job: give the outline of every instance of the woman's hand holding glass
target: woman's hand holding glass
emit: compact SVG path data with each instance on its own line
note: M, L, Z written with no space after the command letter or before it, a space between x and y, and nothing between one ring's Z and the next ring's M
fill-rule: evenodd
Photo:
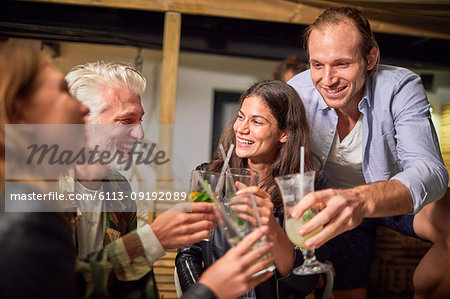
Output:
M226 197L222 205L216 205L216 213L218 221L224 230L228 241L232 246L236 246L249 234L261 227L261 223L259 213L253 194L249 193L243 193L230 198ZM264 246L267 242L265 235L253 246L253 250L261 246ZM254 275L260 275L264 272L269 271L274 271L275 265L271 265L259 273Z
M273 213L274 207L270 194L262 190L256 186L247 187L242 185L237 184L239 190L237 194L246 193L253 193L254 197L260 216L262 224L269 226L268 241L273 243L274 245L271 252L275 259L275 264L281 275L286 276L291 270L293 261L294 249L290 240L276 219ZM237 210L240 207L236 207Z
M272 271L263 271L273 264L273 258L267 256L273 245L272 243L267 243L259 247L255 248L255 246L268 231L267 226L262 226L243 238L238 245L230 249L223 257L218 260L204 272L200 278L199 282L207 286L215 293L218 298L236 298L267 279L274 274ZM255 274L263 272L260 276Z
M259 181L259 175L257 171L247 168L231 168L227 170L226 174L225 189L225 193L226 197L230 198L236 195L238 190L248 186L257 186Z
M243 184L238 182L236 185L238 191L237 192L238 195L248 193L252 193L254 197L258 210L262 226L263 225L269 225L269 231L268 236L270 240L271 235L276 232L275 228L280 227L276 220L273 214L274 205L272 203L270 194L262 190L256 186L252 186L248 187ZM241 209L246 207L240 206L233 206L233 210L239 211Z

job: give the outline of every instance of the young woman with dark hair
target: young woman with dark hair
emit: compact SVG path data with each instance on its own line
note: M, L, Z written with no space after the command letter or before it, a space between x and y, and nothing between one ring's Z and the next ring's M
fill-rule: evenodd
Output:
M293 265L301 264L303 260L301 254L297 252L283 230L283 211L280 193L274 181L275 177L300 171L300 149L303 145L305 149L305 172L320 169L320 159L312 153L309 145L310 139L308 126L303 105L296 91L284 82L273 80L255 82L241 97L238 112L221 137L220 143L227 149L232 144L236 145L228 166L234 168L243 167L258 171L260 178L258 186L245 189L254 193L260 211L262 222L269 227L268 240L274 244L271 251L277 271L277 275L256 287L254 295L246 295L247 297L268 298L294 298L310 293L317 284L318 276L297 276L290 273ZM198 276L229 248L222 228L218 227L210 234L210 241L203 241L180 249L176 259L177 270L179 275L182 288L186 289L197 281ZM222 168L224 162L219 150L214 154L214 159L209 165L201 167L208 170L219 172Z

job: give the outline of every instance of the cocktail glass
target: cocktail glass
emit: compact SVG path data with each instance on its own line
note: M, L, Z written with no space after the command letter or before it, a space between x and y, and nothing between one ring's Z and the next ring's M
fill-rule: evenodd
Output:
M298 231L301 226L312 218L317 212L317 210L313 208L308 209L298 220L291 217L290 213L293 207L307 194L314 191L314 182L315 171L288 175L275 178L275 180L280 190L283 202L284 210L285 230L289 238L302 252L304 259L304 263L300 266L292 270L295 275L307 275L327 272L331 267L330 265L319 262L315 257L314 248L306 248L304 243L308 239L318 233L323 228L321 227L303 237L299 235Z
M221 194L223 190L218 190L217 194L215 193L220 177L220 173L211 172L207 171L199 170L193 170L191 174L190 189L188 195L188 201L193 203L204 202L213 203L215 202L213 198L211 198L212 194L216 196L216 199L220 199ZM205 238L204 241L209 241L209 238Z
M236 195L237 190L236 183L238 182L242 183L247 186L257 186L259 179L259 175L257 171L247 168L229 168L226 172L225 193L227 197L232 197Z
M219 183L220 173L211 172L207 171L199 170L193 170L191 174L190 189L188 195L188 200L194 203L199 202L203 202L214 203L213 197L211 198L210 194L215 194L220 198L220 194L215 193L217 184ZM222 193L220 189L218 193Z
M252 232L256 229L261 226L261 222L259 212L254 197L252 193L245 193L229 198L225 198L223 204L217 206L216 211L218 220L222 228L224 229L227 239L232 246L236 246L244 237ZM257 248L267 243L267 239L264 235L252 248ZM257 276L268 271L273 271L276 266L272 265L267 268L253 275ZM270 256L270 253L261 258L264 259Z

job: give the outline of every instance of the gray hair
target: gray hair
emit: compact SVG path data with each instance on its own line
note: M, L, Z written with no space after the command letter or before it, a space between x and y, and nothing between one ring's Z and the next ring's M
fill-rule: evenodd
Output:
M100 61L76 66L67 74L65 78L69 87L69 92L91 110L88 116L89 121L95 120L98 116L106 107L106 103L103 97L105 88L110 87L123 87L140 96L144 93L146 86L146 80L144 76L131 66L125 64L114 62L106 62Z

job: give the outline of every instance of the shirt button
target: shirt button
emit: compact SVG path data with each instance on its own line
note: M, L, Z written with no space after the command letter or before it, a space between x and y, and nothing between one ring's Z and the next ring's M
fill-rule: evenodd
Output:
M334 133L334 130L332 129L330 129L330 133Z

